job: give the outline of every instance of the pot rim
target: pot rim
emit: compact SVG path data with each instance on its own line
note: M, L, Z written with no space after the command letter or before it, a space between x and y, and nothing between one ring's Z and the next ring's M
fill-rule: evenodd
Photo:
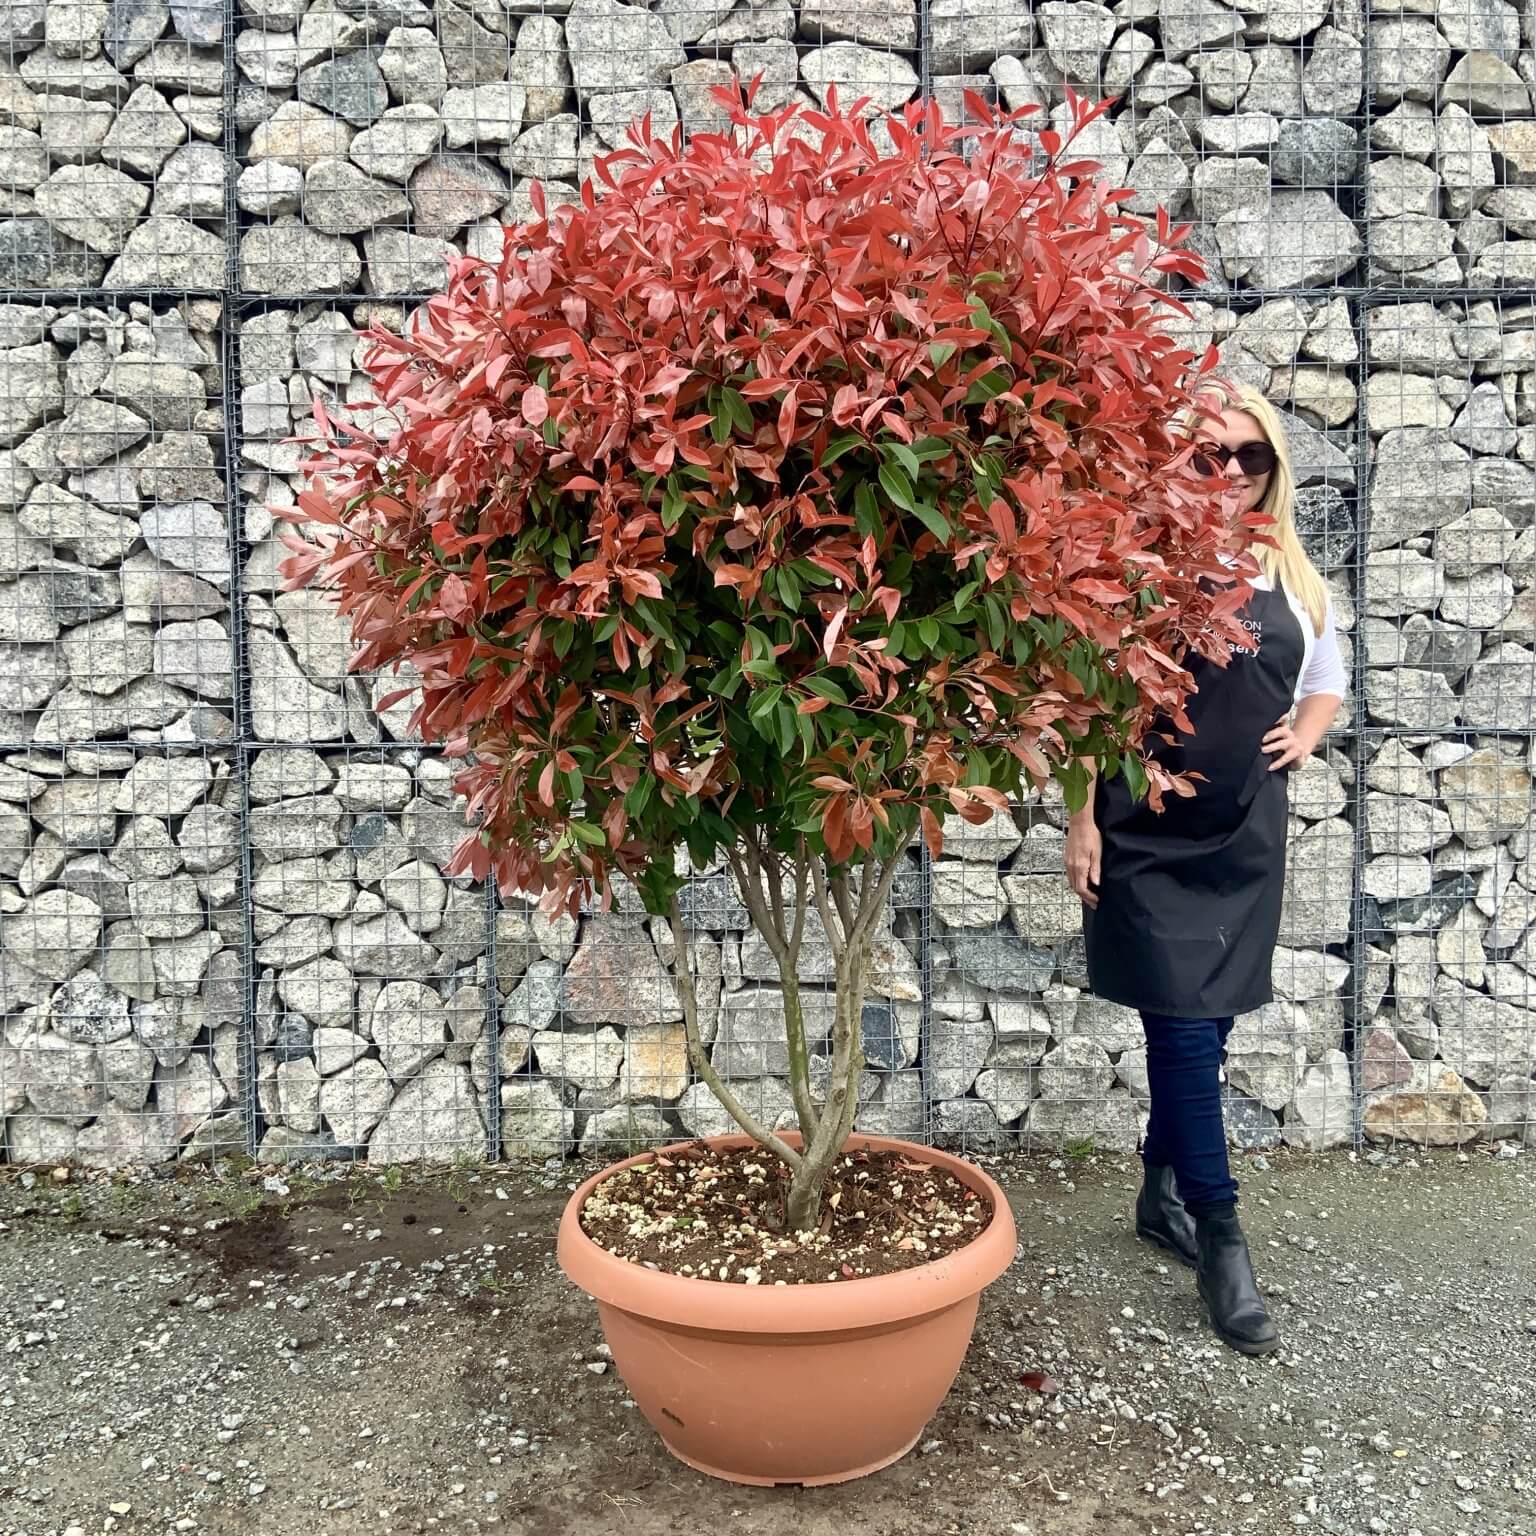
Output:
M1015 1256L1017 1237L1013 1215L1001 1187L976 1164L940 1150L900 1139L854 1133L847 1146L896 1151L945 1169L989 1201L993 1216L987 1227L966 1245L935 1260L892 1274L799 1285L749 1285L664 1273L611 1255L582 1231L579 1213L595 1188L620 1170L651 1160L657 1148L608 1165L583 1182L567 1201L559 1226L556 1257L568 1278L599 1302L657 1321L699 1330L775 1334L821 1333L865 1330L929 1314L976 1295L1008 1269ZM745 1133L696 1139L708 1147L725 1150L756 1145Z

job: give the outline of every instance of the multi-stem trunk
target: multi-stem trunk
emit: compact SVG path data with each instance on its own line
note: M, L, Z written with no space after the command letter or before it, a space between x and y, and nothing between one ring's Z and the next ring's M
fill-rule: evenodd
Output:
M858 1106L858 1085L864 1065L861 1025L872 939L884 915L886 898L904 857L900 850L884 861L868 854L857 867L822 864L801 841L792 857L749 845L731 853L731 864L751 916L775 958L781 981L789 1084L801 1136L797 1147L757 1121L723 1080L702 1041L687 942L675 900L670 912L691 1062L699 1076L748 1135L779 1157L790 1170L785 1222L794 1230L812 1230L819 1224L826 1181L853 1128ZM810 911L818 914L834 959L836 984L827 1091L819 1102L814 1090L799 973L800 950ZM793 876L792 889L786 894L786 876Z

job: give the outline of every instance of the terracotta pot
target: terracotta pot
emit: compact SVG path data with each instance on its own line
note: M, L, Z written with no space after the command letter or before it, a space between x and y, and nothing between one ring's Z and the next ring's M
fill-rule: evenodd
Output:
M817 1485L855 1479L894 1463L914 1445L954 1381L971 1338L981 1291L1007 1269L1015 1254L1015 1226L1006 1198L993 1180L969 1162L930 1148L887 1138L854 1136L849 1145L896 1152L944 1168L991 1203L993 1219L976 1240L937 1261L896 1274L806 1286L750 1286L663 1274L612 1256L584 1235L578 1216L590 1192L616 1171L647 1160L649 1153L613 1164L579 1186L565 1208L559 1230L558 1259L568 1278L593 1297L616 1367L639 1408L675 1456L698 1470L736 1483ZM718 1149L751 1145L743 1135L708 1139Z

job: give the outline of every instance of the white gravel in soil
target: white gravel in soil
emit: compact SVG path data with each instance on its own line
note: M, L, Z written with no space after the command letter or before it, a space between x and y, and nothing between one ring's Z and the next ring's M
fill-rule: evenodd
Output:
M1270 1536L1307 1529L1347 1536L1531 1536L1536 1514L1536 1177L1530 1157L1481 1153L1356 1164L1353 1159L1247 1158L1239 1168L1250 1241L1285 1340L1280 1355L1258 1363L1230 1353L1202 1327L1190 1276L1133 1240L1127 1215L1136 1173L1130 1158L1014 1159L998 1166L1020 1222L1021 1257L988 1296L967 1365L916 1454L877 1478L835 1490L742 1490L694 1476L662 1452L610 1367L590 1303L570 1290L553 1265L554 1222L579 1169L500 1168L430 1175L258 1169L220 1184L202 1175L92 1181L0 1178L0 1534L18 1536L187 1531L285 1536L362 1532L495 1531L520 1536L724 1529L753 1536L1079 1536ZM217 1261L241 1233L259 1236L248 1268ZM1047 1372L1059 1390L1042 1397L1023 1378Z

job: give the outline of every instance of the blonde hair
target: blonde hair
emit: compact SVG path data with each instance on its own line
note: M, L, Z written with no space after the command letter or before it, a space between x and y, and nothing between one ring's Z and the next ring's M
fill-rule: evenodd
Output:
M1319 636L1324 632L1330 597L1326 584L1301 544L1294 517L1295 483L1284 426L1272 402L1250 385L1228 381L1223 388L1201 392L1221 400L1221 408L1240 410L1254 417L1275 453L1276 463L1264 496L1257 509L1273 522L1268 535L1275 543L1259 543L1254 551L1263 571L1277 590L1283 587L1303 606Z

